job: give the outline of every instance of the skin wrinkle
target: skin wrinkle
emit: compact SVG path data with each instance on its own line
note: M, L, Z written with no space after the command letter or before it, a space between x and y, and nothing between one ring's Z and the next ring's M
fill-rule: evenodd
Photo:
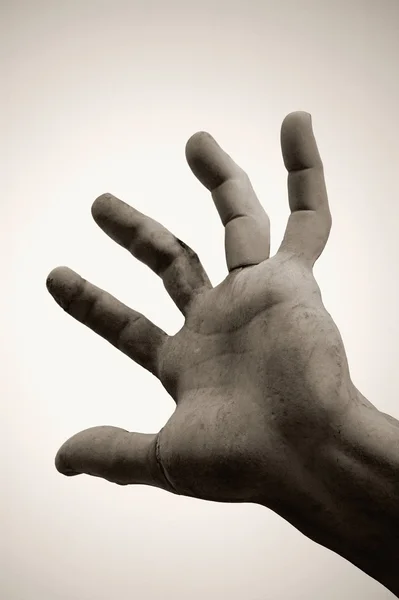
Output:
M190 307L196 296L202 291L212 287L208 277L203 275L203 269L198 256L191 248L182 242L178 238L174 237L176 243L179 250L175 255L171 252L172 257L169 263L163 269L159 270L158 275L162 278L165 289L169 292L172 291L178 306L184 315L189 311ZM198 286L200 279L202 284Z
M320 170L321 171L323 170L323 166L320 164L321 165L316 165L311 167L307 167L299 166L297 167L291 166L289 175L292 174L299 172L306 173L310 171Z
M128 334L128 329L137 322L140 318L140 316L139 316L135 319L130 318L132 317L126 317L126 318L122 323L119 330L116 333L116 337L115 346L120 350L124 347L123 338L124 334Z
M150 268L158 275L162 278L163 274L173 263L182 251L179 247L178 253L170 242L167 235L163 231L159 232L149 231L146 236L138 236L136 240L129 245L129 251L140 260L150 263ZM152 244L152 238L156 238L159 240L161 236L167 240L166 244L162 244L158 242L159 249L156 255L148 254Z
M230 223L237 219L242 218L253 218L253 215L249 215L243 214L237 213L239 214L236 214L230 218L229 217L228 223Z
M224 178L224 180L217 185L213 187L209 187L210 193L218 193L223 186L227 183L235 183L240 186L252 188L249 177L245 171L236 165L235 164L237 175L240 176Z
M95 309L101 301L101 297L97 297L90 300L84 315L80 317L81 323L87 326L90 321L90 318L93 313ZM83 294L84 290L84 284L83 284L79 294L75 296L74 300L69 307L69 311L73 311L73 304L76 304L76 300L79 300Z
M196 362L190 361L194 363L189 367L186 376L189 380L189 373L192 371L197 371L199 367L208 363L213 363L214 359L226 358L227 367L226 371L230 370L231 364L231 356L237 357L239 355L245 355L247 351L238 349L232 350L226 350L225 348L221 348L219 352L214 353L211 358L198 358ZM221 378L221 372L217 375ZM208 386L212 389L213 384ZM206 389L206 387L202 387L201 389Z
M266 285L264 295L260 296L255 300L251 291L257 276L251 276L251 281L247 280L241 278L246 270L242 269L239 273L234 273L234 279L230 279L231 295L227 296L223 305L213 305L213 311L215 315L215 319L224 316L223 329L223 333L237 332L244 327L249 325L253 319L257 318L261 313L270 312L275 307L286 305L289 306L290 301L282 301L281 294L272 296L266 291L274 286L274 274ZM198 333L205 334L209 333L202 328L197 321L189 318L186 322L185 326L189 329ZM242 297L247 298L251 298L251 302L241 302L241 314L246 316L238 320L236 316L236 309L237 299ZM216 292L217 290L226 285L225 281L212 291ZM215 330L212 326L210 333L213 334ZM221 332L220 327L216 331Z
M269 218L264 211L257 198L248 176L244 173L240 178L228 178L219 186L211 191L213 197L223 225L225 227L236 218L240 216L263 219L269 224ZM233 203L231 189L235 192L235 200ZM229 193L222 193L227 189L230 193L231 197L227 200Z
M160 440L162 434L163 428L161 428L156 437L155 453L155 457L160 470L167 484L172 492L180 496L180 494L172 483L162 462L160 446L161 441Z

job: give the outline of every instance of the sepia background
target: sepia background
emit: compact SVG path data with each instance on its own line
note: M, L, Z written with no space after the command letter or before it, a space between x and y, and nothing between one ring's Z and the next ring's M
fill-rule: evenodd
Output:
M1 280L1 392L0 597L5 600L161 600L389 600L394 595L341 557L310 541L278 516L260 506L219 504L170 495L163 491L142 486L121 487L87 476L64 478L54 469L54 453L67 438L86 427L107 424L143 432L159 431L173 411L174 403L154 377L67 315L56 304L45 289L46 274L55 266L66 265L144 314L172 335L184 321L156 276L108 238L92 221L90 206L99 193L111 192L157 220L196 250L215 285L226 276L223 229L209 193L195 180L185 161L184 144L195 131L208 130L249 174L272 223L272 254L279 247L289 212L279 136L283 116L294 110L310 111L324 164L333 220L330 240L315 269L325 304L342 333L355 386L378 408L399 418L398 378L398 275L399 3L395 0L172 1L136 0L4 0L0 2L2 96L0 110L2 179L0 242Z

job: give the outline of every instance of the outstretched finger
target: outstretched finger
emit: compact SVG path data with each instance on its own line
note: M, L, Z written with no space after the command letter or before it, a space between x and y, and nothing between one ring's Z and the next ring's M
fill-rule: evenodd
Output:
M109 426L100 426L87 429L75 435L66 441L57 452L55 462L57 470L64 475L71 476L81 474L86 474L102 478L121 485L138 484L154 486L171 492L177 493L166 478L158 454L158 434L132 433L120 428Z
M308 113L299 111L291 113L283 120L281 131L281 145L284 162L288 172L288 184L289 204L291 211L283 240L279 250L296 255L312 266L320 255L326 245L331 227L331 219L325 182L323 166L317 146L312 127L311 117Z
M188 164L195 175L199 180L211 193L222 222L225 228L225 248L227 264L229 271L241 267L258 264L269 257L270 247L270 221L264 209L258 199L247 175L217 143L211 135L205 132L198 132L189 139L186 146L186 156Z
M87 281L75 272L67 267L57 267L48 275L46 283L48 289L58 304L70 315L94 331L142 366L159 378L159 362L158 358L160 349L168 337L166 333L141 314L131 309L103 290Z
M92 206L92 214L94 219L106 234L160 276L167 291L179 309L185 316L191 301L197 293L203 290L212 288L210 281L196 253L161 224L110 194L103 194L96 199Z

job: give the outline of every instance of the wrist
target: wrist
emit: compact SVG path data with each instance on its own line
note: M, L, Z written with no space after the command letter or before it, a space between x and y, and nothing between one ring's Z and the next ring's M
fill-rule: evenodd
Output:
M312 499L309 511L300 513L295 524L304 534L350 561L399 596L399 422L379 411L364 399L360 393L349 405L348 411L334 427L333 434L320 449L316 471L309 475Z
M337 443L330 456L331 478L335 491L333 497L344 526L342 532L342 549L348 553L347 558L399 596L399 423L394 419L374 408L354 404L351 408L347 421L336 441Z

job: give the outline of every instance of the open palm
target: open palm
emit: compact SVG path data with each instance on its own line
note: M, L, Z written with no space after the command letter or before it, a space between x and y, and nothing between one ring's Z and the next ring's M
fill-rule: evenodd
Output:
M176 410L159 434L132 433L115 427L92 427L65 441L56 457L57 470L67 475L86 473L121 484L137 483L158 486L174 493L227 502L261 502L283 515L295 510L289 498L296 489L295 503L308 501L309 489L323 465L321 448L335 434L347 409L348 397L355 396L340 335L325 307L312 270L328 239L331 223L322 165L308 113L296 112L284 118L281 135L283 157L288 173L290 214L284 239L276 255L269 259L270 239L269 220L255 194L247 176L207 133L196 133L187 143L186 156L193 173L210 190L225 229L226 256L229 273L224 281L213 288L195 252L158 223L107 193L93 203L93 218L103 230L161 277L166 289L186 319L183 328L171 337L144 317L65 267L55 268L47 278L47 288L65 310L158 377L176 403Z

